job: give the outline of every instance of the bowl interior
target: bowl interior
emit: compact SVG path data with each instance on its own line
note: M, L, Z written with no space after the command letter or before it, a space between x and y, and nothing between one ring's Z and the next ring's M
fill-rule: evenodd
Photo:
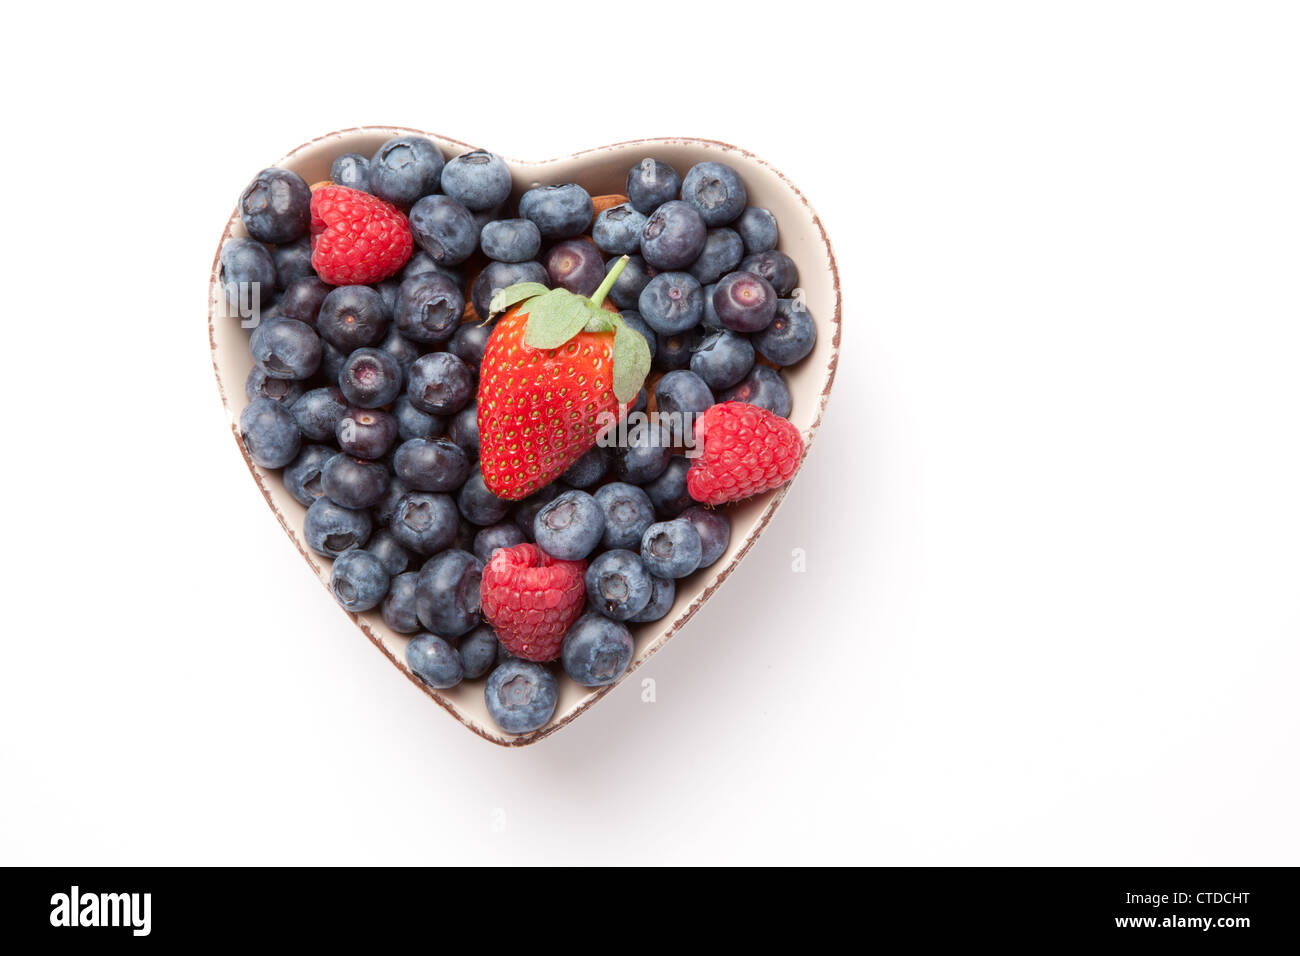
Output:
M615 144L547 162L508 160L514 178L514 198L537 185L578 181L593 195L622 193L628 169L648 155L666 161L683 173L698 161L713 160L730 163L744 178L752 204L769 208L779 221L781 248L799 267L801 292L818 325L818 340L812 355L783 371L793 397L792 421L811 445L834 377L840 334L840 298L838 277L830 244L811 206L784 176L747 152L716 142L686 139L658 139ZM483 697L483 680L466 681L451 690L431 690L405 667L404 650L408 638L387 628L378 610L352 615L360 629L411 681L474 732L501 745L518 746L541 740L579 715L613 687L586 690L559 673L559 699L553 720L540 730L517 737L502 733L489 717ZM725 508L733 526L729 548L717 563L678 582L675 603L668 615L658 622L631 625L636 650L628 675L669 640L725 579L757 538L790 485ZM243 384L252 366L245 330L237 317L227 316L214 263L211 281L210 336L214 369L224 401L235 422L247 403ZM328 179L331 161L341 153L354 152L369 156L388 138L415 131L395 128L363 128L332 133L297 148L277 164L296 171L310 183ZM301 536L306 509L287 492L279 474L254 465L244 454L250 469L284 528L326 587L332 562L309 550ZM431 133L420 133L437 142L448 158L475 148ZM246 235L238 216L233 214L221 239Z

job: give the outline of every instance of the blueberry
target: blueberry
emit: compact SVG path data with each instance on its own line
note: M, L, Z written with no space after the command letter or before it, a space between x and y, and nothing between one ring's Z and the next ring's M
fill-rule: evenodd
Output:
M489 316L491 298L495 292L518 283L529 282L536 282L544 285L549 283L549 276L544 266L537 261L519 262L520 263L489 262L478 275L473 284L471 294L472 303L477 314L483 319Z
M586 489L596 484L604 477L608 464L604 449L599 446L593 446L564 471L561 477L565 484L573 488Z
M412 672L426 684L436 689L447 689L459 684L465 674L460 654L447 640L433 634L420 633L408 641L405 651L405 659Z
M276 303L277 312L283 317L300 321L312 326L316 326L320 309L326 297L333 288L313 274L305 277L292 279Z
M396 421L391 414L380 410L350 407L339 421L336 430L336 440L341 450L356 457L371 459L380 458L389 450L396 438L397 430Z
M485 564L490 561L492 553L499 548L509 548L524 542L526 537L513 521L503 521L480 529L475 536L472 549L474 554Z
M304 393L304 388L301 382L285 379L271 378L263 368L254 365L246 379L245 390L246 397L251 401L261 398L271 399L290 408Z
M425 343L444 342L453 336L461 321L465 303L461 290L451 279L440 273L423 273L404 279L399 289L394 315L396 324L401 334L413 341Z
M434 352L422 356L414 362L408 372L407 396L415 407L425 412L442 415L450 415L460 410L471 400L474 388L473 376L468 366L456 356L446 352Z
M658 333L671 334L684 331L698 324L703 316L703 296L701 284L687 272L663 272L651 279L642 292L638 301L638 311L645 322Z
M378 408L389 404L396 398L402 387L402 371L396 359L386 352L372 348L362 348L353 352L345 362L339 376L339 387L345 397L351 405L362 408Z
M538 512L534 522L534 540L548 555L563 560L584 560L601 540L604 530L603 512L591 495L579 490L571 490L562 493Z
M576 239L558 242L547 252L543 264L547 270L551 287L562 288L579 295L590 296L605 277L604 261L596 247L585 240Z
M693 506L682 512L680 517L691 522L700 536L702 549L700 563L701 569L713 565L725 553L730 541L730 524L725 514L719 511Z
M541 234L536 224L527 219L492 220L483 226L480 233L480 245L483 252L488 258L505 263L519 263L534 259L541 248Z
M701 346L704 336L700 327L696 326L684 331L667 335L657 333L653 365L664 371L670 371L687 368L695 351Z
M481 469L475 466L458 493L457 501L462 517L477 526L494 525L503 520L509 512L510 502L498 498L487 489L482 477Z
M604 210L598 214L592 229L592 238L598 248L606 254L617 256L639 252L642 231L647 219L646 215L637 211L628 202Z
M369 192L369 159L357 153L345 153L335 158L331 164L329 178L334 184L358 190L364 192Z
M767 327L775 314L778 297L776 292L768 281L755 273L741 271L730 273L718 282L714 290L712 304L721 323L725 328L740 332L757 332Z
M652 575L652 594L647 606L630 620L637 623L658 621L662 619L671 609L675 599L675 582L671 579Z
M750 255L776 249L779 237L777 221L771 212L765 208L749 206L745 209L734 225L736 231L742 240L746 254Z
M320 481L326 495L337 504L349 509L365 509L377 504L385 496L390 478L389 470L385 465L377 462L354 458L344 454L336 454L321 469Z
M407 494L410 490L400 478L393 476L390 480L387 491L382 499L371 510L377 523L386 527L390 525L393 517L396 513L402 497Z
M395 577L407 571L411 560L411 555L392 534L390 530L380 530L372 534L365 548L378 558L390 577Z
M592 222L594 211L592 200L587 190L575 183L543 186L528 190L521 197L519 203L519 216L535 222L543 238L552 239L570 238L582 234Z
M329 342L322 339L322 355L321 364L317 378L330 386L337 388L338 377L346 358L346 354Z
M219 258L222 285L228 302L233 306L244 304L252 306L255 294L259 309L263 301L269 306L276 284L276 272L271 253L261 244L253 240L244 238L231 238L222 245Z
M270 377L284 379L306 379L318 370L321 363L322 351L320 338L310 326L300 321L288 319L260 323L250 338L250 350L254 360Z
M279 403L270 399L259 398L248 405L240 415L239 430L243 444L250 458L257 464L266 468L281 468L293 461L298 454L301 443L301 433L290 411Z
M480 585L484 564L472 554L459 550L446 550L429 559L422 568L417 587L417 613L422 624L430 631L450 638L462 635L481 623L480 612Z
M562 492L554 482L540 489L532 495L521 501L515 506L514 513L515 522L529 542L533 541L534 523L537 513Z
M648 265L659 270L674 270L686 268L694 262L703 250L707 239L707 228L698 211L692 206L682 201L672 200L661 205L649 216L642 231L640 247L642 256Z
M309 507L316 499L326 494L320 476L326 463L338 453L325 445L308 445L302 449L292 463L285 467L282 476L286 488L294 499L305 507Z
M671 456L672 437L659 423L641 422L628 429L625 445L614 458L614 473L619 480L633 484L644 484L659 476L665 469Z
M419 347L411 340L401 334L400 330L395 325L390 328L388 333L377 347L394 358L404 374L421 353Z
M466 454L458 445L446 438L429 439L413 438L402 443L397 449L393 458L394 472L410 487L419 491L450 492L462 486L469 473L470 463Z
M587 595L593 606L608 618L626 622L645 609L651 598L653 586L650 572L640 556L627 549L613 549L601 553L589 563L585 576L585 584Z
M645 531L654 522L655 516L653 504L646 491L634 485L623 482L611 482L595 491L594 497L604 516L604 531L601 542L602 546L608 549L626 549L638 547Z
M480 450L480 437L477 414L478 410L477 403L472 403L453 416L449 428L449 437L472 457L478 457Z
M694 424L697 417L714 404L714 395L699 375L687 370L675 370L666 373L659 379L654 388L657 404L659 421L666 426L675 441L681 441L686 437L694 434Z
M645 491L653 504L656 514L663 519L677 518L683 511L695 504L687 489L687 474L691 464L690 460L682 456L674 456L663 473L652 482L645 486Z
M370 160L369 173L371 192L380 198L397 205L408 206L420 198L437 190L444 165L444 159L438 147L428 139L417 136L405 136L390 139L379 148Z
M741 263L740 269L763 277L776 290L778 297L788 297L798 285L799 277L797 267L791 258L776 249L747 256Z
M398 291L400 287L400 274L381 280L375 287L379 293L387 315L393 315L395 310ZM393 330L390 329L389 335L393 335Z
M323 387L308 391L292 405L291 412L300 430L305 437L314 441L334 440L339 422L346 415L347 405L340 389L336 387Z
M494 323L466 322L458 327L447 346L447 350L461 359L473 369L481 366L488 342L495 325Z
M775 316L769 326L754 337L754 346L757 351L774 364L785 366L798 362L812 351L816 343L816 326L811 314L801 300L782 299L778 302Z
M386 625L395 632L403 634L412 634L418 632L421 628L416 609L416 597L419 572L407 572L398 574L392 577L388 594L384 599L381 606L381 614Z
M632 659L634 647L631 635L626 626L601 615L589 613L579 618L570 628L564 637L561 655L563 667L570 678L580 685L594 687L612 684L625 672Z
M682 178L670 164L647 157L630 170L626 179L625 191L630 203L635 210L647 215L666 202L677 199L682 185Z
M632 255L624 269L615 281L608 294L608 299L620 310L636 309L640 295L652 276L641 255ZM617 257L609 260L605 266L607 274L619 260Z
M725 328L717 314L713 302L713 298L717 283L704 286L703 291L705 308L701 323L702 327L706 329L721 330Z
M426 439L438 437L446 432L446 418L421 411L412 404L406 395L401 395L395 400L392 411L398 427L398 437L404 441L417 438Z
M638 312L632 309L623 309L620 314L625 325L641 334L646 341L650 352L651 360L655 358L657 347L657 334L645 321Z
M379 558L371 552L354 548L340 555L335 561L331 572L330 589L338 601L347 611L358 612L370 610L379 605L389 588L390 578Z
M458 645L458 651L461 661L464 679L476 679L486 674L496 661L499 643L495 632L488 624L482 624L461 638Z
M511 734L522 734L542 728L554 714L558 695L556 678L548 670L533 662L515 658L508 658L494 669L485 685L485 702L490 715L502 731Z
M457 535L453 544L454 549L472 554L474 540L478 530L476 526L466 520L461 516L458 525Z
M441 195L429 195L420 199L412 206L408 219L414 241L438 264L452 266L462 263L478 248L479 230L471 212L455 199Z
M638 392L636 397L629 408L629 413L634 412L645 412L648 407L648 397L646 387L642 387Z
M251 237L261 242L277 244L290 243L307 234L310 226L310 188L300 175L285 169L273 167L261 171L244 190L239 201L239 213L245 228Z
M716 228L708 231L704 248L689 270L692 275L704 285L714 283L724 275L735 270L742 260L744 252L743 242L740 237L734 230L726 228Z
M433 273L440 274L451 280L458 288L463 287L465 278L462 271L451 266L438 263L425 251L416 247L407 263L402 269L398 283L417 275Z
M745 209L748 199L747 190L738 173L730 165L714 162L701 162L692 167L683 179L681 190L683 200L696 208L708 226L712 227L724 225L737 219Z
M326 557L334 558L350 549L362 547L369 538L372 528L370 516L365 511L348 509L338 505L325 497L320 497L309 506L304 522L304 538L312 550Z
M430 555L444 550L454 542L459 528L459 517L454 500L449 495L417 491L411 491L402 496L390 521L390 531L402 546L421 555Z
M788 388L779 372L765 365L756 365L747 377L739 384L723 393L720 401L740 401L764 408L781 417L789 418L792 408L792 399Z
M319 309L316 326L322 337L345 353L374 344L383 338L388 325L388 311L379 292L371 287L362 285L338 286L326 295Z
M441 177L442 191L469 209L475 211L490 210L504 202L511 192L512 181L509 169L500 157L484 150L476 150L451 159L442 170Z
M642 537L641 556L650 572L658 576L677 579L684 577L696 570L700 563L702 555L702 542L699 534L692 522L681 518L652 524Z
M296 241L276 246L271 252L275 270L276 287L281 290L287 290L297 279L312 278L321 283L311 263L311 247L309 237L305 236Z
M690 370L700 377L709 388L715 392L738 384L749 372L754 365L755 349L747 336L726 330L709 335L690 356Z

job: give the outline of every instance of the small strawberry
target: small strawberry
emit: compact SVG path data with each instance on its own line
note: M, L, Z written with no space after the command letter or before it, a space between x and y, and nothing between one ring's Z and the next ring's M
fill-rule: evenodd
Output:
M649 370L650 353L644 336L625 324L619 314L602 308L605 296L629 259L624 255L589 299L562 289L549 290L539 283L519 283L497 293L492 300L490 314L505 312L489 338L481 368L478 396L482 475L487 488L498 498L519 501L550 483L591 447L635 398Z
M312 266L322 280L333 285L364 285L379 281L397 272L409 259L414 246L407 218L392 205L366 193L343 186L328 185L313 189L311 196L311 230Z
M524 543L513 547L497 549L484 569L480 587L482 611L506 649L519 657L538 662L552 660L558 657L566 631L581 612L585 602L585 561L564 561L553 558L534 544Z
M699 455L692 463L687 474L687 491L697 501L712 505L743 499L779 486L789 480L797 468L803 451L803 439L793 424L765 409L747 403L731 401L712 406L696 419L695 440Z

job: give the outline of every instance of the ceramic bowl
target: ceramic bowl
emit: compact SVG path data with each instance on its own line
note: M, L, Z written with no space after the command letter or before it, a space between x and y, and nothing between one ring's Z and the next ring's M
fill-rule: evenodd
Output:
M648 155L669 162L682 174L697 162L710 160L728 163L744 177L751 204L770 209L780 225L780 248L797 263L804 300L819 325L816 349L801 362L783 371L794 399L791 419L812 446L835 376L840 339L841 303L838 272L829 239L811 205L786 177L753 154L717 141L684 138L637 140L588 150L548 161L507 160L514 178L514 198L537 184L580 182L593 196L623 192L627 171ZM278 473L253 464L239 439L237 420L247 402L243 385L252 365L245 331L237 317L229 317L220 291L215 254L210 283L209 333L213 368L238 449L277 520L327 590L332 562L310 551L301 535L306 510L287 491ZM484 699L484 679L465 681L451 690L432 690L405 665L404 650L408 637L389 630L378 610L350 615L361 632L416 686L467 728L491 742L511 748L535 743L571 723L617 685L590 690L574 683L558 669L559 699L552 721L536 731L516 736L501 732L489 716ZM659 622L631 625L636 654L623 680L686 628L691 617L737 569L793 483L725 509L733 525L729 548L716 564L677 582L675 605ZM364 127L331 133L296 148L276 164L293 170L310 183L328 179L331 162L337 155L352 151L369 157L386 139L416 132L437 142L447 159L476 148L436 134L402 128ZM231 214L217 247L229 237L246 235L237 213ZM335 601L326 589L321 599Z

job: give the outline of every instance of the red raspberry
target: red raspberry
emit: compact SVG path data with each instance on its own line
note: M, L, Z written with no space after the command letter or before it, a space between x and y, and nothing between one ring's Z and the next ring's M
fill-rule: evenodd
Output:
M688 493L697 501L712 505L743 499L779 486L788 480L797 469L803 450L802 437L793 424L765 409L745 403L732 401L712 406L696 420L695 439L699 456L693 462L687 474Z
M379 281L397 272L409 259L413 249L413 240L407 218L392 205L366 193L343 186L332 185L315 189L311 199L311 231L312 265L322 280L333 285L363 285Z
M585 605L585 561L558 561L533 544L524 543L495 551L484 570L481 581L481 606L484 614L507 649L516 656L539 663L557 658L566 632Z

